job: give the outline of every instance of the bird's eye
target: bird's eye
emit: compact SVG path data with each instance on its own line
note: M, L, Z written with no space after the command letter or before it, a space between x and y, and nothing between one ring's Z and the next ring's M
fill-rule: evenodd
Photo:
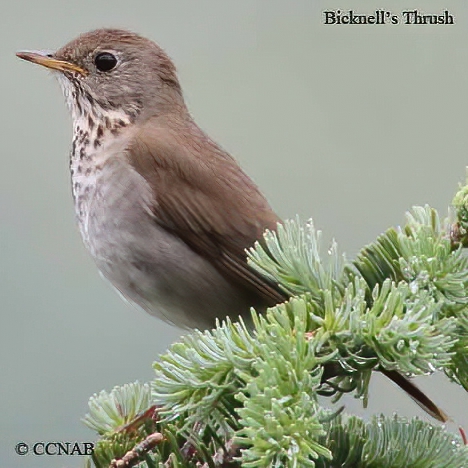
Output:
M106 72L111 70L116 66L117 62L117 58L112 54L108 52L104 52L97 54L95 58L94 59L94 63L96 67L99 71Z

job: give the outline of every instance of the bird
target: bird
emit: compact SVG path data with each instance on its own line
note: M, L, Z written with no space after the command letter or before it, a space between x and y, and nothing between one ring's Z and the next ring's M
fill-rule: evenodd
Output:
M76 218L83 241L103 276L130 302L162 320L185 329L214 327L216 319L241 316L248 322L252 306L260 312L289 299L289 295L278 285L251 267L245 250L262 240L265 230L275 231L282 222L259 189L234 159L205 133L195 122L188 110L173 62L160 46L148 39L127 30L102 28L82 34L55 52L43 51L25 51L16 53L19 58L41 65L53 71L58 79L73 119L73 136L70 157L70 169ZM417 386L396 371L381 369L382 373L402 388L424 409L438 420L446 421L447 417ZM331 379L340 372L332 366L324 370L324 380Z
M62 89L73 120L73 137L70 158L70 167L76 218L83 241L103 276L130 302L165 321L185 329L213 327L217 318L242 316L248 320L251 307L262 310L286 300L287 296L278 286L248 265L246 249L262 238L265 229L275 230L280 220L256 185L233 158L207 135L194 121L187 108L174 64L162 48L152 41L132 32L116 29L98 29L81 35L55 52L19 52L17 57L42 65L55 72Z

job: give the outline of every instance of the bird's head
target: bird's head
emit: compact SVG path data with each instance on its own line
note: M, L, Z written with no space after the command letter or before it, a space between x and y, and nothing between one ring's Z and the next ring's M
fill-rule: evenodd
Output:
M99 29L81 35L55 52L30 51L18 52L17 56L28 61L42 65L56 72L70 109L75 120L85 113L108 113L117 112L126 114L130 121L135 120L138 116L170 111L172 106L184 106L181 89L173 62L157 44L139 35L128 31L115 29Z

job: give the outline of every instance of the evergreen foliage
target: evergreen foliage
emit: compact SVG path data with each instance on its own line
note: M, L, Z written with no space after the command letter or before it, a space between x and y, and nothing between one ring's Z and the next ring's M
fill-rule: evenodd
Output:
M403 229L388 229L350 262L339 252L335 241L323 255L320 234L311 222L288 221L275 232L266 232L264 240L249 251L249 260L252 266L277 283L291 295L291 299L259 315L252 311L253 325L248 327L241 321L225 320L210 331L195 331L174 344L154 365L156 375L152 384L130 384L92 397L85 423L100 435L92 461L99 468L110 466L169 467L346 467L353 468L396 467L468 468L468 450L459 437L443 429L417 419L375 417L368 423L356 417L333 412L319 404L318 395L337 398L349 392L367 402L369 381L374 371L397 372L406 376L427 375L441 369L451 379L468 390L468 260L464 251L468 222L468 189L462 187L455 198L456 221L441 221L436 211L427 206L413 208Z

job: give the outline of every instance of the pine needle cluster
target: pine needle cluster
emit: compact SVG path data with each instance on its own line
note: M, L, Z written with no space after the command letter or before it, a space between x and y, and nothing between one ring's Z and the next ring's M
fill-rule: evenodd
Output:
M92 397L85 423L100 435L91 461L97 467L247 467L331 467L368 468L375 467L468 468L468 451L461 437L419 419L376 416L368 423L357 417L330 410L318 396L339 399L343 394L350 393L367 401L370 378L375 371L408 377L441 372L468 391L468 259L464 250L468 243L468 188L462 187L453 202L456 212L452 220L442 221L435 210L427 206L412 209L403 228L391 228L362 250L353 261L348 261L334 242L324 254L320 234L311 222L287 221L274 232L269 232L248 252L250 265L281 286L292 297L289 301L272 308L263 316L252 311L252 325L227 319L208 332L195 331L174 344L154 363L155 377L151 384L129 384Z

